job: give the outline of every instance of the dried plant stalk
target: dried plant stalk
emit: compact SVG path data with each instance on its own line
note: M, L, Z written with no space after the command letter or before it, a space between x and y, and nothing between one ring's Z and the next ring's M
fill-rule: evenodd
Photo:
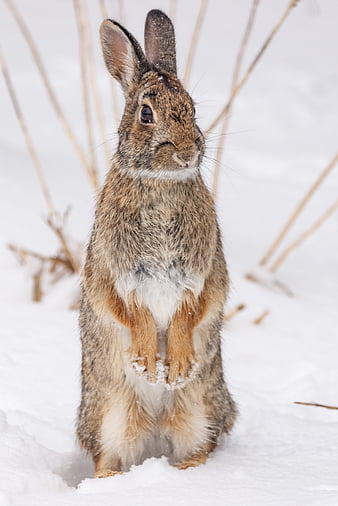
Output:
M265 318L270 314L270 310L265 310L263 313L252 322L254 325L258 325L262 323Z
M263 44L261 48L249 66L246 72L233 91L230 96L227 102L220 112L207 129L206 128L205 134L208 135L218 124L223 117L227 114L232 102L237 94L242 88L247 81L259 61L276 34L290 13L292 9L301 0L290 0L288 5L282 16L276 24Z
M30 250L11 244L9 244L8 249L14 253L17 257L20 263L26 265L29 258L33 258L38 260L42 263L50 263L54 270L56 265L60 265L71 272L74 272L71 264L68 259L59 255L46 256Z
M277 248L288 232L291 227L307 204L313 195L337 163L338 161L338 153L337 153L330 162L324 169L316 180L311 186L287 221L280 233L259 262L259 265L263 266L267 263Z
M91 111L90 106L90 100L88 84L88 72L85 55L86 55L87 51L85 47L86 42L84 22L82 11L80 8L80 0L73 0L78 34L79 46L80 67L82 91L84 111L86 127L87 139L89 151L91 170L91 177L95 189L98 189L98 181L97 162L95 154L95 145Z
M168 15L169 17L173 22L174 23L176 17L177 7L177 0L170 0L169 8L168 11Z
M238 313L246 308L246 305L244 304L240 304L234 309L225 314L223 318L223 322L226 322L233 318Z
M33 281L32 298L33 302L40 302L42 299L44 294L41 287L42 282L43 268L43 264L33 276Z
M48 274L52 276L51 283L55 283L61 279L67 273L73 274L74 272L73 267L68 258L64 257L64 252L62 252L58 255L54 256L45 256L35 252L10 244L8 247L17 257L21 264L28 265L31 259L37 260L37 266L32 275L32 302L40 302L44 295L42 285L44 276Z
M203 21L205 17L206 7L207 9L208 0L201 0L200 3L199 10L197 16L189 49L188 54L185 70L183 78L183 83L187 86L190 76L193 62L200 33Z
M76 257L71 250L63 230L63 225L58 224L55 220L50 219L52 218L47 218L46 223L51 228L58 238L61 245L62 251L68 260L72 270L75 273L79 273L81 269L80 261Z
M99 0L99 3L102 17L104 18L102 19L107 19L109 17L108 12L106 5L105 0Z
M27 147L35 169L49 213L54 217L56 214L55 209L43 172L43 170L34 147L28 128L16 95L8 69L5 62L2 54L0 50L0 62L1 68L10 97L21 129L24 136Z
M338 410L338 407L329 405L314 403L306 402L294 401L294 404L302 405L307 406L311 406L324 408L334 410Z
M119 123L120 116L118 104L118 98L116 88L116 83L114 79L109 75L108 77L109 79L111 92L113 116L115 124L118 125ZM100 6L102 18L105 19L109 18L109 16L108 11L106 7L105 0L100 0Z
M24 37L39 71L41 77L52 105L63 128L81 162L87 173L92 184L95 185L91 179L91 169L85 154L72 129L68 121L65 116L48 77L47 73L36 45L33 40L31 34L14 4L13 0L5 0L6 3L11 13Z
M124 25L126 24L126 17L125 12L124 1L122 0L118 0L119 20L120 19L121 24Z
M338 209L338 198L326 211L315 223L300 236L297 240L293 242L286 248L284 250L273 264L269 269L269 271L274 273L277 270L290 254L293 251L305 240L310 236Z
M82 0L76 4L79 10L79 15L83 21L86 55L86 59L88 66L88 75L93 97L95 110L101 137L103 144L106 162L108 167L110 167L111 154L107 140L107 133L102 104L98 88L95 69L95 64L90 28L89 15L86 0Z
M277 292L282 293L288 296L293 298L294 294L287 285L276 279L272 280L268 279L257 274L250 272L245 275L246 279L252 282L259 284L264 287Z
M253 0L250 11L248 20L236 59L232 78L230 95L232 94L237 84L244 54L252 29L258 5L260 0ZM228 128L230 111L233 104L233 101L229 106L227 113L224 117L219 142L217 148L215 164L213 174L212 192L215 200L216 197L219 179L220 165L224 148L226 133Z

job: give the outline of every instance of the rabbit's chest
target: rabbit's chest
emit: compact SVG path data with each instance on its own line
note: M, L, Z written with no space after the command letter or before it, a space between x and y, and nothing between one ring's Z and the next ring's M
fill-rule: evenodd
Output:
M155 265L153 262L141 261L137 264L135 268L119 277L116 283L116 288L120 296L123 300L127 301L131 292L136 298L137 302L140 306L144 305L149 309L153 316L159 329L166 330L172 317L182 301L184 297L184 293L188 288L197 298L200 293L204 284L204 279L202 275L184 271L181 267L177 266L175 260L165 264L162 258L160 262Z
M191 217L176 206L171 206L159 204L142 209L138 217L137 234L133 226L134 235L132 240L128 240L129 250L129 257L128 268L121 273L116 282L116 288L121 298L127 301L131 292L136 296L138 304L147 306L160 329L166 329L173 315L184 298L184 292L188 290L198 297L204 285L205 273L208 269L211 254L208 248L208 238L198 225L198 219L195 229L191 224Z

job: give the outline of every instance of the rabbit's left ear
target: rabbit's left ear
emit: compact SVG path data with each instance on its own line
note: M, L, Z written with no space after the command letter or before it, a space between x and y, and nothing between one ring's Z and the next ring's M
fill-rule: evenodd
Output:
M168 16L161 11L154 9L149 12L146 19L145 28L145 51L148 62L160 70L163 70L176 76L177 71L176 64L175 34L173 25Z
M100 33L104 59L107 67L111 75L120 82L125 95L127 94L133 84L137 84L144 72L147 71L149 66L142 50L135 38L122 26L118 23L108 19L102 22L100 29Z

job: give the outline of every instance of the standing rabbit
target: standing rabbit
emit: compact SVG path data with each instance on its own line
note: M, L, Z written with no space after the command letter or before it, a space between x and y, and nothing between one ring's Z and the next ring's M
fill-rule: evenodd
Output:
M230 432L236 417L236 408L223 379L220 335L224 305L228 290L228 277L213 200L200 175L200 167L205 149L204 137L195 122L193 101L176 76L176 57L174 28L169 18L158 9L148 12L145 27L145 54L133 36L117 22L105 19L100 30L105 63L112 76L120 82L125 96L126 105L119 129L119 144L104 186L98 200L95 220L84 269L80 322L82 349L82 398L79 410L77 433L81 444L94 458L96 477L110 476L125 470L149 457L166 455L171 463L182 469L204 463L224 432Z

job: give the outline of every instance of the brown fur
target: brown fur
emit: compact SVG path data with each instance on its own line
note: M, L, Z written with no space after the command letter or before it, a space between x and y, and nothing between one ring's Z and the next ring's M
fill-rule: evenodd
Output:
M84 269L80 324L82 347L82 393L77 432L81 444L94 458L96 476L108 476L125 470L149 456L167 455L171 463L183 469L204 462L224 432L229 432L235 420L237 411L224 381L222 365L220 332L224 305L228 290L228 277L213 200L202 179L199 168L204 154L204 138L195 122L193 101L176 77L174 30L170 21L161 11L150 11L146 24L146 56L137 42L120 24L107 20L101 26L101 38L106 65L113 76L121 83L126 99L126 105L119 129L119 145L97 203L96 215ZM142 109L145 105L153 110L153 122L142 122Z

